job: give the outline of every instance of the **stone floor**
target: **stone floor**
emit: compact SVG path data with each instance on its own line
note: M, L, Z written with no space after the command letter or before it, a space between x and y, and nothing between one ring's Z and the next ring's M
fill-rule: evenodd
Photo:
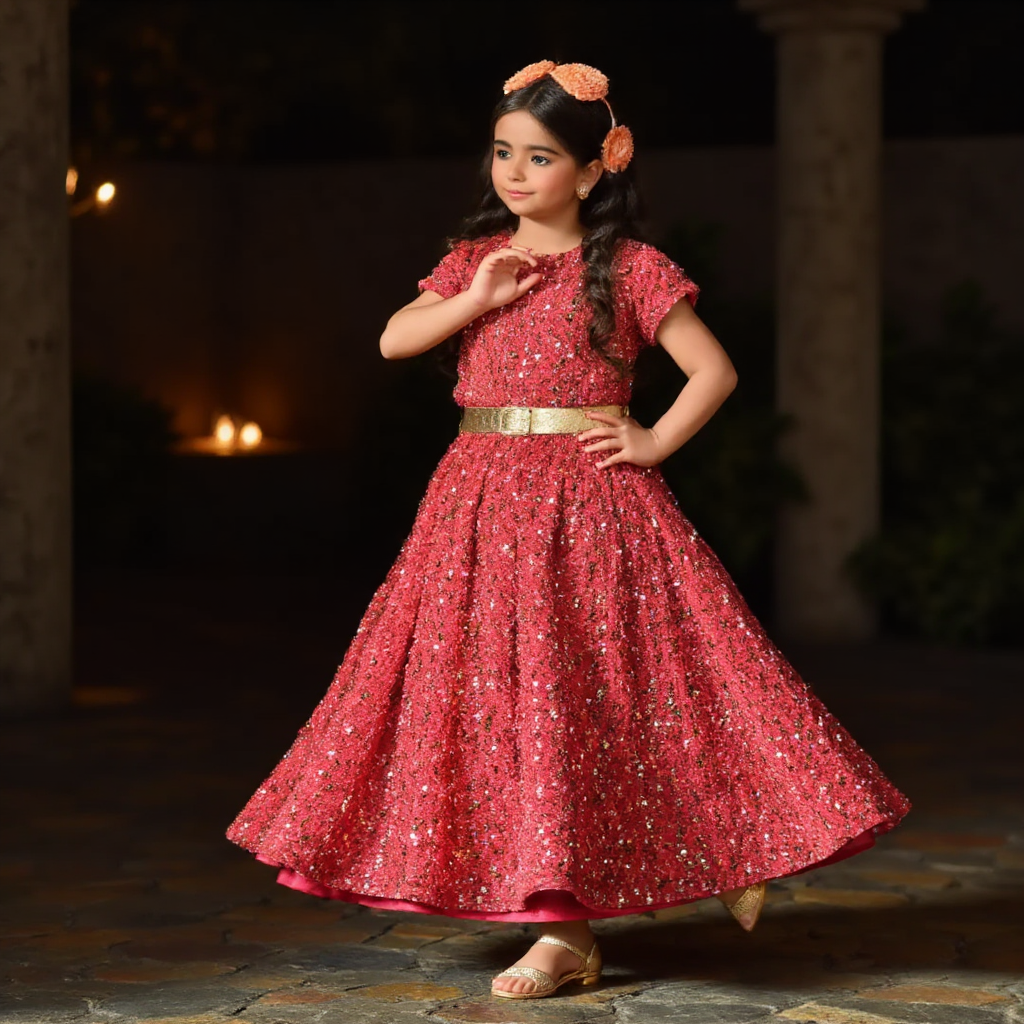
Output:
M714 899L668 911L596 923L607 968L599 986L546 1000L512 1003L489 997L489 977L522 954L533 929L358 908L319 900L276 886L272 872L225 842L222 829L285 748L324 688L352 632L366 592L339 593L303 580L153 579L83 587L80 603L78 686L73 707L61 715L5 723L0 729L4 836L0 872L7 896L0 936L2 1024L122 1024L217 1024L492 1022L760 1024L948 1024L1024 1022L1024 792L1019 740L1024 689L1024 654L946 650L906 645L787 651L817 691L916 804L905 824L863 856L771 886L769 904L755 933L743 933Z

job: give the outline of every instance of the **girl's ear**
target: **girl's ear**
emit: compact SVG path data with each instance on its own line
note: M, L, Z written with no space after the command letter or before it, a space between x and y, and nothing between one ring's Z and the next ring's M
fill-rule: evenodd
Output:
M585 166L581 173L579 184L585 185L588 190L592 190L602 175L604 168L601 160L595 159Z

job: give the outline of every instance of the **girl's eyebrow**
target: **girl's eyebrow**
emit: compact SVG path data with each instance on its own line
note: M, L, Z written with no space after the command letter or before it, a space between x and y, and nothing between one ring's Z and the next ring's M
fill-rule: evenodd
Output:
M550 153L554 155L561 155L559 151L549 147L537 145L525 146L524 148L529 151L536 151ZM500 145L512 148L512 144L504 140L499 139L495 139L493 143L495 145Z

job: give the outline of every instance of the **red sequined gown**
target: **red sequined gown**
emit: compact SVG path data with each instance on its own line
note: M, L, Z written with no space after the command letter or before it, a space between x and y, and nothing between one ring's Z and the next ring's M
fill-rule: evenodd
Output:
M573 435L466 434L456 436L435 470L400 554L371 601L333 682L286 754L229 828L228 838L280 869L279 882L314 894L386 908L509 921L607 917L682 903L850 856L896 825L910 805L797 675L750 612L722 565L680 510L659 469L623 464L596 471L603 453L584 453ZM455 399L462 406L570 406L629 403L631 385L589 349L581 297L583 269L580 248L539 259L544 278L526 297L472 321L463 334ZM617 266L617 351L632 364L676 300L696 301L697 286L656 248L626 243ZM500 237L458 245L419 286L447 298L466 288L483 254L508 242Z

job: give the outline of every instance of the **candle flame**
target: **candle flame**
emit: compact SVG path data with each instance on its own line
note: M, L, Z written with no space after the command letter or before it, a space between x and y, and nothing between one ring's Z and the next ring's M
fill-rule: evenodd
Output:
M218 444L225 446L230 446L235 442L236 436L236 430L235 425L231 418L226 415L222 415L217 419L214 430L214 436Z
M262 432L259 426L254 422L246 422L241 429L238 437L240 445L246 448L253 448L259 445L262 439Z
M100 185L96 192L96 200L102 204L108 204L113 198L116 191L115 185L109 181Z

